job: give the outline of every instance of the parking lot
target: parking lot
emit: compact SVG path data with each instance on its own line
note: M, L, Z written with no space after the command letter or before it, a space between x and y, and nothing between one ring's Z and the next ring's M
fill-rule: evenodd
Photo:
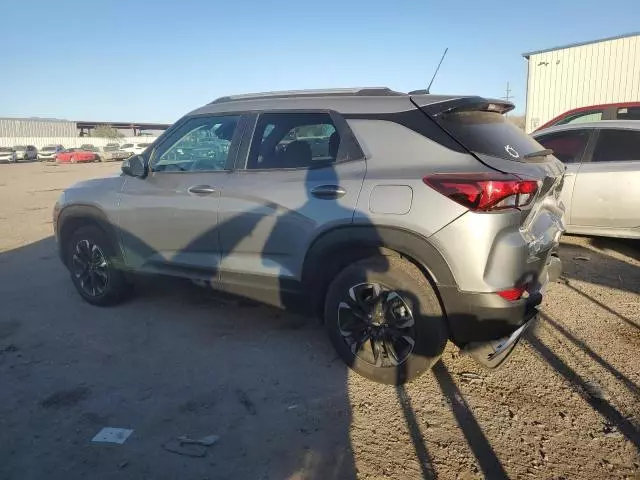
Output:
M118 163L65 165L30 163L0 166L0 479L78 478L292 479L407 478L637 478L640 473L640 244L630 241L565 236L560 253L565 273L548 291L539 323L502 369L486 372L450 345L435 370L403 388L374 384L349 372L333 352L321 325L309 318L224 296L178 281L146 280L138 286L138 296L123 306L97 309L81 301L58 258L52 234L51 209L61 190L78 180L118 173ZM91 443L93 436L105 426L134 429L122 445ZM197 438L213 434L220 438L212 446L171 451L181 435Z

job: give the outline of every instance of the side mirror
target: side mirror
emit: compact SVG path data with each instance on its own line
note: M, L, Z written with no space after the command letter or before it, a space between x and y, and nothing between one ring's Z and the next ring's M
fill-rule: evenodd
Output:
M122 172L126 175L139 178L144 178L148 175L148 170L146 162L141 155L135 155L123 161L121 168Z

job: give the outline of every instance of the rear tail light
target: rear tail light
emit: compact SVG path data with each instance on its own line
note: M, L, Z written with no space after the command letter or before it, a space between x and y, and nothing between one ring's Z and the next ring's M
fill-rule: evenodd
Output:
M514 175L502 174L464 173L460 174L436 174L424 177L423 182L454 201L474 211L488 211L524 207L532 202L538 189L538 181L522 179Z
M496 292L499 296L506 300L510 301L514 301L520 299L528 286L524 285L526 286L516 287Z

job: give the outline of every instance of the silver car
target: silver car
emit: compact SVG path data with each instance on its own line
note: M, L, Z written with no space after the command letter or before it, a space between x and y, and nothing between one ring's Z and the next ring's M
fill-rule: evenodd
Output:
M567 167L562 195L562 200L566 207L565 218L567 229L571 233L611 237L640 238L640 121L632 120L615 120L562 125L535 132L534 138L545 147L553 150L556 157L562 161Z
M436 363L449 339L488 368L498 366L511 352L522 333L536 317L546 283L560 275L560 261L555 254L563 228L559 198L565 166L502 116L514 106L504 101L470 97L398 93L385 88L284 92L223 97L184 116L144 151L122 163L122 176L91 180L74 185L63 193L54 209L54 227L60 255L81 298L95 305L116 304L131 294L131 276L139 272L179 276L226 292L289 308L302 307L320 316L339 357L356 372L377 382L399 384L416 378Z

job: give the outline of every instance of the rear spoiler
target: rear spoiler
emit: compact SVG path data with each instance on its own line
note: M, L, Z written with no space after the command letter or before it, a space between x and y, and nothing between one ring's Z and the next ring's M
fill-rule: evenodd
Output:
M411 102L428 115L433 118L449 113L464 111L482 111L493 112L501 114L507 113L516 107L513 103L500 99L489 99L475 96L463 97L431 103L425 98L420 95L411 96Z

